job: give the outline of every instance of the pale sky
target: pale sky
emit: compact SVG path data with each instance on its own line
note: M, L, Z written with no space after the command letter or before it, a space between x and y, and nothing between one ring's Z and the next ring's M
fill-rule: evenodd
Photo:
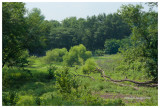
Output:
M130 3L124 2L25 2L26 4L26 8L30 10L34 8L37 8L41 9L42 14L44 15L46 20L56 20L61 21L66 18L69 17L76 16L78 18L86 18L88 16L97 15L101 13L105 13L107 14L117 12L117 9L120 9L120 6L123 4L140 4L140 2L128 2ZM144 1L143 4L141 1L142 5L146 8L143 10L147 10L149 9L147 5L144 5Z

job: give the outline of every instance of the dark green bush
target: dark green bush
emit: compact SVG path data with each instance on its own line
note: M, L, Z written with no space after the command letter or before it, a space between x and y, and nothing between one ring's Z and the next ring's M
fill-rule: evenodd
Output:
M104 51L99 49L97 50L95 50L95 55L98 56L103 56L104 55Z
M12 92L3 92L2 95L2 100L3 106L15 106L19 99L19 98L16 92L14 91Z
M120 46L120 41L115 39L108 39L110 40L106 40L104 45L105 49L105 53L108 54L116 54L117 53Z

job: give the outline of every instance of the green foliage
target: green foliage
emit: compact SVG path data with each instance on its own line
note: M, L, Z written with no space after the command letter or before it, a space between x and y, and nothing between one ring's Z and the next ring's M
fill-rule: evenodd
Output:
M3 45L2 60L3 64L2 81L2 104L6 106L12 106L16 105L20 106L49 105L75 105L73 106L81 105L85 106L98 105L116 106L127 105L158 105L158 93L157 88L141 87L137 90L127 86L123 87L104 80L95 70L98 64L105 72L106 75L118 80L124 79L127 75L128 79L139 81L144 81L152 79L156 81L158 80L158 27L158 13L152 10L153 6L158 6L157 3L147 3L151 6L149 12L143 12L141 5L131 5L125 6L124 4L118 13L110 14L100 14L96 16L87 17L86 19L73 17L67 18L61 22L53 20L49 21L44 19L45 18L41 13L40 9L35 8L25 15L26 10L25 3L17 2L9 2L11 3L4 2L2 5L2 24L3 28L2 31ZM133 101L120 99L104 99L100 97L108 95L104 93L117 95L144 96L148 96L152 98L141 102L134 100ZM76 75L75 67L79 73L87 74L96 79L96 82L87 77L81 77L84 75ZM90 50L102 57L95 57L96 63L92 58L91 60L92 53L86 49ZM118 52L118 48L123 55L119 54L113 55L103 55L103 51L98 49L105 49L106 54L114 54ZM49 50L42 59L37 56L45 55L45 50ZM124 38L130 36L130 27L132 31L132 35L128 38ZM125 84L131 85L130 81ZM63 67L64 64L70 67ZM52 63L57 65L48 65ZM29 55L37 55L29 57Z
M14 66L23 68L28 65L30 65L28 63L30 62L27 60L29 56L29 54L28 50L21 50L21 52L19 52L19 57L17 57L17 59L10 58L10 60L6 63L7 67L13 67Z
M48 69L48 79L55 79L55 72L57 68L56 66L52 66L50 65Z
M126 60L132 61L133 62L137 60L135 59L143 58L142 62L145 62L148 67L146 71L146 72L150 73L150 75L154 77L153 80L157 81L158 79L157 74L158 76L158 13L154 11L150 10L151 11L147 12L142 11L143 7L140 5L135 5L137 6L131 5L124 5L120 8L122 9L118 11L122 18L131 26L132 32L131 38L133 42L133 46L129 49L127 49L124 53Z
M115 100L108 100L106 105L105 103L106 106L124 106L125 104L121 99L117 99Z
M75 32L73 28L66 28L62 27L58 27L56 28L51 28L50 34L49 37L49 41L48 39L49 43L49 46L52 48L63 48L63 47L67 48L68 51L70 47L74 45L72 40L74 36Z
M45 29L47 32L46 28L47 30L47 24L44 24L44 19L45 17L41 14L41 10L36 8L33 8L32 10L27 13L26 21L27 29L26 28L27 34L26 42L26 46L29 51L30 55L36 55L38 56L43 54L45 52L43 52L45 48L46 44L45 42L46 40L44 34L45 36Z
M19 99L19 98L16 92L12 91L14 92L11 92L7 93L9 92L4 92L2 95L3 102L2 100L3 107L4 106L15 106Z
M97 50L95 50L95 55L98 56L103 56L104 55L104 51L99 49Z
M32 77L26 74L26 78L30 78L28 80L24 77L20 79L16 73L22 74L23 72L22 70L10 69L3 68L3 74L10 75L6 81L7 82L14 82L7 86L2 86L3 90L2 94L4 101L6 97L8 99L6 100L10 100L8 95L10 91L16 91L16 96L18 96L16 103L16 105L25 106L36 106L40 105L45 106L95 106L110 106L133 105L158 105L158 92L156 88L144 87L139 87L139 90L134 90L133 88L125 86L125 87L116 85L111 82L106 82L101 77L99 73L89 74L97 80L95 81L87 77L75 76L78 72L75 72L75 67L68 67L68 73L66 71L65 67L62 67L62 64L56 65L57 68L55 73L58 77L65 76L60 80L61 84L65 80L65 86L61 88L64 90L66 89L72 92L68 93L64 92L60 92L60 88L58 88L57 82L53 79L48 80L49 73L48 68L52 69L53 66L49 67L49 65L43 65L39 62L40 58L36 57L35 64L31 67L25 67L30 68L32 73ZM145 81L150 79L146 77L143 77L145 74L141 72L137 72L127 71L124 75L123 71L111 70L115 67L121 65L119 61L121 61L123 56L117 54L115 55L107 55L99 57L95 57L97 64L107 73L105 74L111 77L111 78L120 80L124 78L125 74L130 76L129 79L135 78L136 81ZM127 96L148 97L152 97L148 101L142 100L141 104L138 100L131 101L133 100L119 99L106 99L100 98L105 95L123 96ZM137 61L134 65L127 65L135 68L135 70L139 70L141 63ZM11 105L9 101L6 101L5 105ZM76 80L76 84L73 84L74 80ZM78 84L78 89L74 86ZM80 66L78 66L80 72L81 70ZM62 72L64 73L66 72L67 74L61 74ZM126 69L123 66L122 69ZM82 72L78 73L78 74L82 74ZM69 89L68 85L71 85ZM129 82L125 84L130 84ZM57 83L57 88L55 87ZM11 76L13 75L14 79Z
M126 37L128 38L121 39L120 42L120 48L118 49L120 53L124 53L126 50L130 49L133 45L133 40L132 42L131 37Z
M69 72L69 68L68 67L64 67L62 68L57 70L56 77L57 87L60 91L62 93L69 93L70 95L71 91L72 88L77 89L78 88L78 84L75 77L70 73Z
M2 44L3 48L2 56L3 54L2 62L3 62L2 66L3 68L6 63L10 64L10 62L15 62L20 59L19 57L21 56L22 52L22 51L26 49L25 47L26 31L26 27L24 15L26 11L25 7L24 6L25 4L21 2L13 2L11 3L7 2L3 2L2 7L3 18L2 16L3 21L2 23L3 27L2 34L3 34L2 39L3 37L3 42Z
M60 92L60 93L64 95L63 96L64 98L68 98L68 95L69 97L71 93L75 91L76 92L78 92L78 88L80 84L80 83L75 76L71 74L69 68L67 67L61 67L63 68L59 68L56 72L56 86Z
M16 68L4 68L2 75L2 84L4 89L12 87L15 88L13 87L19 88L22 84L26 83L26 82L31 80L31 75L26 71Z
M43 61L48 64L52 63L53 62L62 62L63 60L63 56L67 53L67 49L65 48L60 49L56 48L58 49L53 49L46 52L46 56L43 57Z
M67 54L66 52L66 54L63 58L65 65L70 66L76 65L80 65L81 64L82 65L86 60L92 56L92 53L90 51L86 51L86 47L83 45L82 44L72 47L71 48Z
M104 45L105 49L105 53L108 54L116 54L117 53L120 46L120 41L115 39L108 39L110 40L106 40Z
M93 74L96 70L97 65L95 61L93 61L95 60L91 58L86 60L84 65L82 67L82 72L85 74L89 74L93 72Z
M21 96L20 95L19 100L16 105L19 106L36 106L37 104L34 97L33 96L29 96L25 95L27 96Z

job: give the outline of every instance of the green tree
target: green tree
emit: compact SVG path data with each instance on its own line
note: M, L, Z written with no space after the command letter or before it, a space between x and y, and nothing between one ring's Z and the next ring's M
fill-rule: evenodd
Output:
M106 40L105 43L104 48L105 46L105 53L108 54L116 54L117 53L120 46L120 40L112 39L108 39L110 40Z
M16 61L19 61L20 57L23 53L23 50L25 50L25 45L24 45L26 38L26 25L24 16L26 11L25 6L24 8L25 3L17 2L3 2L2 5L2 15L3 13L2 20L2 37L3 41L2 50L3 48L2 55L2 62L3 62L2 66L3 68L5 64L11 64L13 61L16 65Z
M33 8L28 14L26 18L27 26L28 27L27 30L27 37L26 42L27 42L26 46L28 49L30 54L33 55L38 55L38 56L43 54L44 53L45 45L46 45L45 42L46 37L45 36L45 29L46 31L45 26L46 26L44 22L44 18L46 18L41 14L41 10L36 8Z
M70 47L74 45L73 44L72 39L75 33L75 31L71 28L57 27L58 28L53 28L51 29L49 38L50 40L49 39L50 46L52 46L54 48L64 48L64 47L68 49L68 51Z
M132 30L132 33L131 38L133 42L133 47L127 50L126 58L133 62L138 59L142 57L141 61L145 62L146 66L146 71L149 75L153 76L155 81L159 80L158 79L158 13L152 10L148 11L150 12L146 12L142 11L143 7L140 5L135 5L137 6L131 5L124 5L120 8L122 9L118 11L121 16L130 26ZM132 52L132 55L128 55L131 54L128 52Z

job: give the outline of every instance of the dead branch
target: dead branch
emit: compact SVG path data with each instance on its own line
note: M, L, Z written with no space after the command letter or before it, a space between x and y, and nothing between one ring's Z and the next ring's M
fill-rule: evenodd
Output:
M144 86L142 85L146 86L145 85L149 87L156 87L159 85L157 84L153 84L151 83L157 83L153 81L139 82L127 79L121 80L115 80L111 78L110 77L105 75L105 72L101 69L97 67L96 70L100 72L102 77L106 80L108 80L105 78L109 78L111 80L109 81L116 82L125 82L126 81L134 83L140 86ZM148 85L151 84L152 84L152 85Z

